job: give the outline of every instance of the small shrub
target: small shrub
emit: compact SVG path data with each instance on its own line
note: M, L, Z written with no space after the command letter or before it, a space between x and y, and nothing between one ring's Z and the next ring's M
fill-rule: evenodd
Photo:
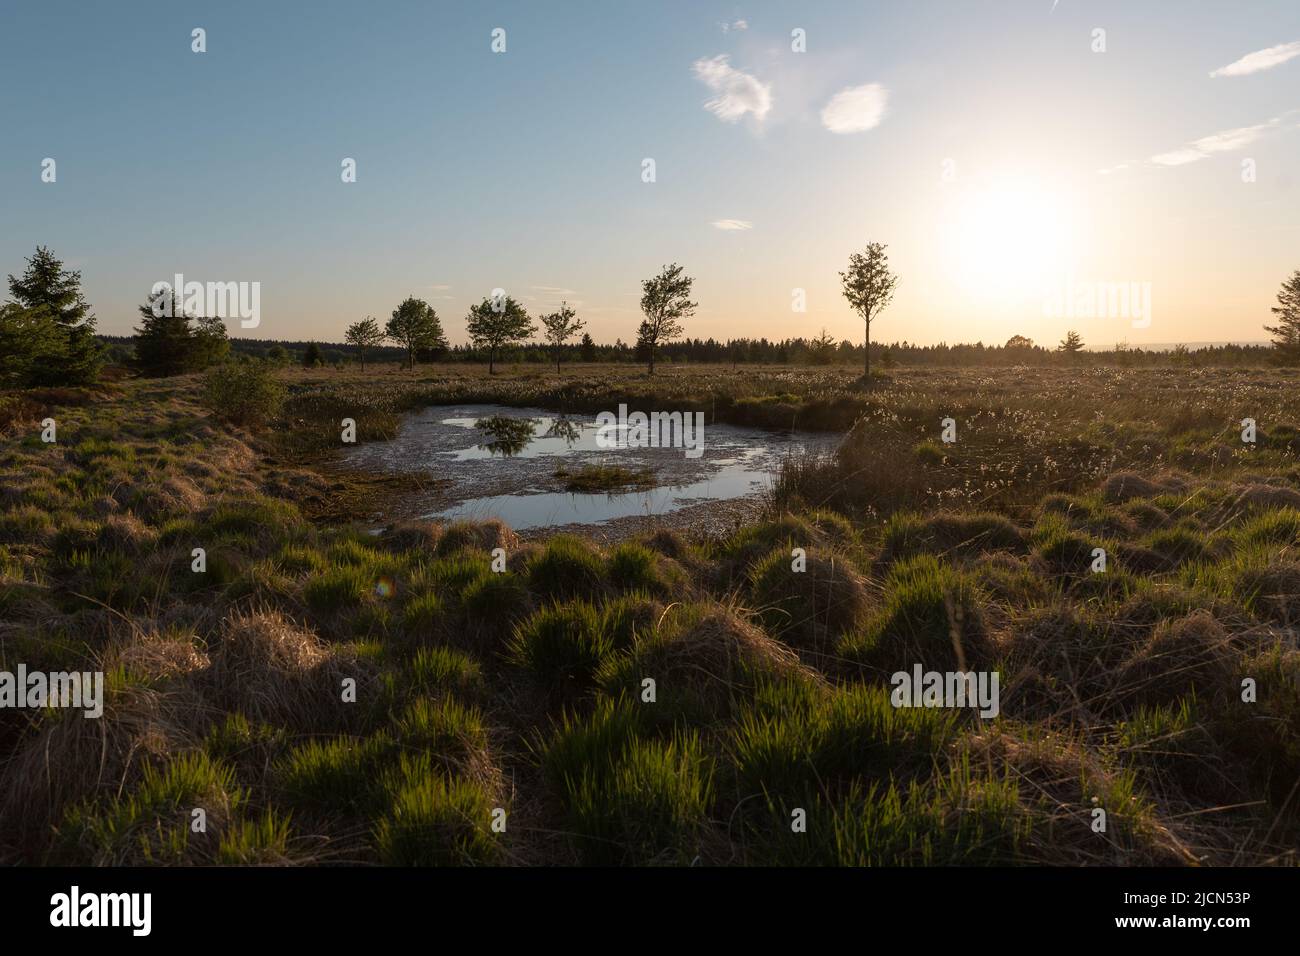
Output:
M243 364L231 363L215 367L205 375L202 399L206 407L218 417L235 425L255 427L263 425L278 415L285 398L285 389L268 367L255 363Z

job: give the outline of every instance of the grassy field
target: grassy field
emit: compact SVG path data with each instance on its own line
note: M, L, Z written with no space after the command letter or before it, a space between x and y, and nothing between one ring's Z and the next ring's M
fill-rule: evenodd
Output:
M0 395L0 670L103 670L108 684L102 719L67 710L0 709L0 863L777 864L1295 864L1300 834L1300 374L1279 369L942 369L895 371L864 392L853 368L664 368L651 380L638 368L599 366L486 370L464 366L280 372L286 400L272 420L238 428L211 413L197 377ZM341 474L332 461L342 418L355 418L360 441L391 437L403 412L430 404L487 402L591 413L626 402L634 409L701 410L710 422L844 432L835 455L788 462L763 519L724 537L694 540L665 531L606 549L572 535L524 544L500 524L403 524L375 537L358 527L373 497L400 493L402 479ZM914 667L998 672L1002 699L996 720L965 709L893 707L889 675ZM40 440L44 418L56 420L57 442ZM193 549L205 549L206 570L192 571ZM792 572L793 549L806 553L806 571ZM506 570L494 571L492 549L505 548Z

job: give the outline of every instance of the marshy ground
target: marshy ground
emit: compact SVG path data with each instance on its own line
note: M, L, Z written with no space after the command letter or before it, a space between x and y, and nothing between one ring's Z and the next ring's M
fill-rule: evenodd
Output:
M289 397L274 421L248 431L222 422L202 402L197 378L125 382L0 397L0 670L104 670L105 715L0 709L0 861L29 863L754 864L1295 864L1300 832L1300 376L1286 369L1165 368L901 369L865 392L851 369L687 368L566 367L563 372L379 367L365 372L283 371ZM704 528L652 528L615 542L572 533L526 542L500 522L391 521L392 502L445 490L446 475L347 467L339 421L355 419L360 451L396 437L406 416L434 406L496 405L579 417L625 403L637 409L702 410L711 424L834 435L825 452L784 459L760 514ZM892 707L888 677L917 665L999 672L1000 716L985 721L970 710ZM207 832L191 832L192 809L205 809ZM45 417L57 421L57 442L40 440ZM806 571L791 572L793 549L806 552ZM794 811L806 812L806 832L791 831ZM201 546L207 570L190 570Z
M339 456L344 467L362 475L404 475L422 479L416 492L391 497L383 521L405 518L452 520L498 518L526 537L546 536L562 528L616 542L649 529L690 528L698 532L719 532L757 514L785 458L834 450L836 434L744 427L719 422L703 423L697 448L688 449L657 442L655 447L628 446L626 432L602 431L593 414L580 411L560 415L541 409L478 404L432 407L403 415L392 440L353 445Z

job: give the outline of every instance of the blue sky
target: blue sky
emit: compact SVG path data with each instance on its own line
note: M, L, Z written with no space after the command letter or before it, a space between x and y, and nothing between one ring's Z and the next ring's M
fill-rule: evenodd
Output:
M371 313L383 319L409 293L431 301L453 341L463 341L466 308L500 285L536 313L569 299L599 341L635 337L639 280L676 260L697 278L692 336L862 334L835 276L850 252L873 240L888 243L900 290L872 337L923 342L1061 337L1064 324L1043 311L1043 291L1066 283L1150 283L1153 321L1142 327L1106 314L1073 321L1088 342L1259 339L1279 284L1300 262L1300 55L1299 5L1293 2L1177 3L1015 2L811 3L592 2L36 3L8 0L1 43L0 271L15 273L40 242L80 269L104 333L128 334L150 285L180 272L196 280L261 282L262 325L239 336L338 341L346 324ZM357 183L340 182L343 158L357 159ZM207 53L191 52L192 28L207 30ZM43 158L57 160L57 183L40 181ZM491 51L491 30L506 30L506 53ZM793 29L806 31L806 53L790 49ZM642 182L643 158L655 159L656 182ZM793 289L806 290L806 312L791 310ZM1254 181L1242 182L1244 159L1255 163Z

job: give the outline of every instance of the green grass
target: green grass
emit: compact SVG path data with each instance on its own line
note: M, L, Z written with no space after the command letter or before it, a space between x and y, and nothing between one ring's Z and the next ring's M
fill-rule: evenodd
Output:
M630 709L606 702L586 721L567 719L544 746L541 759L549 783L566 809L566 822L582 861L596 865L689 863L697 850L697 841L705 825L712 789L712 766L695 734L677 734L665 739L645 739L636 735L636 718Z
M592 493L622 491L632 489L646 489L654 487L656 480L652 469L632 469L615 465L602 464L582 466L573 472L561 466L552 475L560 480L567 491L575 493Z
M490 829L494 807L490 797L481 786L467 780L452 780L410 767L403 770L404 779L392 797L390 805L376 826L374 839L379 861L385 865L407 867L424 866L481 865L499 862L502 852L501 840Z
M386 798L381 773L396 757L397 749L389 734L381 733L365 739L337 738L309 740L282 759L277 768L278 789L292 806L323 814L354 813L371 816L383 808Z
M579 538L567 535L556 535L546 542L543 552L532 561L528 571L530 588L544 598L563 599L598 593L602 590L606 578L604 561L591 545Z
M202 808L206 815L205 825L220 834L225 822L238 810L245 796L236 786L234 768L214 761L201 751L173 758L160 769L151 764L145 766L139 785L128 794L114 797L106 806L83 804L71 809L59 829L60 856L91 859L98 865L170 863L210 859L215 855L217 837L207 832L191 833L193 808Z
M927 670L950 671L959 670L958 645L966 669L978 669L991 663L992 650L986 630L982 594L972 576L927 554L895 563L884 580L884 604L856 631L845 635L838 646L840 654L850 660L877 666L887 671L908 671L918 662Z
M739 797L761 794L793 801L819 792L825 793L856 780L915 774L928 769L955 733L955 719L950 711L931 708L893 708L886 688L857 686L827 694L807 685L787 684L770 686L750 710L740 717L729 746L734 758Z
M592 686L595 673L602 661L615 647L598 609L587 601L572 602L544 607L518 625L507 649L507 655L513 664L527 671L537 682L551 693L564 699L579 696Z

